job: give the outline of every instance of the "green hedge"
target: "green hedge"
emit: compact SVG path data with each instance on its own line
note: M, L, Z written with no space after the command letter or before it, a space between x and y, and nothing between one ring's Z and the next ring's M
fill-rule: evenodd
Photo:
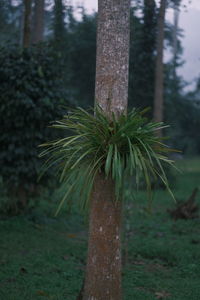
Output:
M37 182L38 174L41 164L41 159L38 158L38 145L45 141L55 139L55 132L49 130L48 126L50 122L61 117L62 113L61 105L68 105L67 99L67 92L64 88L59 60L51 46L46 44L26 49L22 49L16 46L12 45L0 48L0 125L1 129L0 142L0 163L1 167L0 174L2 178L4 186L10 191L16 191L19 187L29 191Z

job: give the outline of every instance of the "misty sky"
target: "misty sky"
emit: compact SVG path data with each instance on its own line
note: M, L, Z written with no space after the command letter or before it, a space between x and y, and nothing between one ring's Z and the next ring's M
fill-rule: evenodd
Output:
M179 27L184 30L184 36L182 39L182 44L184 49L183 58L185 62L184 66L178 71L187 81L191 81L197 77L200 73L200 0L182 0L181 11L179 19ZM97 6L98 0L83 0L79 1L73 0L73 4L82 3L87 10L88 13L92 12L97 10ZM167 14L167 19L171 21L173 20L173 13L172 9L168 9Z

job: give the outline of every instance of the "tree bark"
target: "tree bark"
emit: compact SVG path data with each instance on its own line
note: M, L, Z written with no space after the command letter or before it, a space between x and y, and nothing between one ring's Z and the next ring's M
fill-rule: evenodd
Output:
M114 185L111 179L105 179L105 175L102 173L96 176L92 198L90 217L90 229L89 233L88 256L86 277L84 295L83 300L118 300L122 298L121 283L121 205L121 201L116 202L115 196Z
M161 0L160 2L160 6L158 19L157 40L157 56L156 61L155 82L155 88L154 109L154 120L157 122L162 122L163 120L163 106L164 102L163 95L163 80L164 76L163 71L163 62L164 42L164 32L165 16L166 4L166 0ZM162 136L162 132L161 129L158 133L159 136Z
M30 46L31 38L31 16L32 0L24 0L24 15L23 32L23 47L26 48Z
M98 9L97 47L96 72L95 102L109 115L113 112L117 115L119 115L127 109L128 90L128 78L129 56L129 32L130 4L130 0L99 0Z
M35 44L36 44L42 41L43 40L44 26L44 7L45 1L43 0L35 0L34 14L33 25L33 30L32 43Z
M85 282L83 296L83 300L122 300L121 275L121 209L121 202L116 202L115 193L115 186L113 180L109 178L105 180L105 175L103 172L96 175L91 201L88 253ZM128 92L129 38L129 26L130 0L99 0L97 39L97 54L96 71L95 104L100 106L109 118L113 112L116 117L127 110Z

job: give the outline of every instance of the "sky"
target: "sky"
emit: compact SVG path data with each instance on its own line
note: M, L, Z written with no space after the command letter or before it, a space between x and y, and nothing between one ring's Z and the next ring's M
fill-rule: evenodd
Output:
M182 0L181 8L180 12L179 21L179 28L183 29L183 38L181 39L183 48L184 48L183 59L185 63L179 70L179 74L183 76L186 81L191 82L200 75L200 0ZM76 1L78 0L73 0L73 4L83 4L86 9L88 13L90 13L97 10L97 6L98 0L84 0ZM168 8L166 18L167 20L172 21L173 19L173 10ZM189 84L188 89L194 88L194 83L190 85Z
M200 0L192 0L190 4L188 0L182 0L182 5L180 13L179 22L179 28L183 29L183 38L181 39L184 50L183 55L183 59L185 63L179 70L179 74L183 76L186 81L190 82L199 76L200 76ZM167 20L172 21L173 19L173 14L172 10L168 9L167 16ZM189 89L193 88L195 84L191 84L188 88ZM182 7L186 4L186 8Z

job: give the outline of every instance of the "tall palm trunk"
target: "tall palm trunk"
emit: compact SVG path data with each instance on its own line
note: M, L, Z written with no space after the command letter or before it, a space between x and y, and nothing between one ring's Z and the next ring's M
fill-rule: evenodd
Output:
M114 183L111 178L106 179L103 172L96 176L91 200L88 254L86 270L86 276L83 295L83 300L122 300L121 279L121 203L116 201ZM109 117L113 112L117 118L121 113L126 112L128 95L128 72L129 50L129 26L130 0L99 0L98 9L97 49L96 76L96 84L95 97L96 105L99 105Z
M24 48L26 48L30 46L31 38L31 16L32 4L32 0L24 0L24 14L23 31L23 36L22 43Z
M34 14L33 23L33 30L32 43L35 44L36 44L42 41L43 40L44 26L44 9L45 1L43 0L35 0Z
M157 48L156 46L157 52L156 64L155 79L155 88L154 109L154 120L157 122L162 122L163 120L163 106L164 102L163 91L163 81L164 76L163 71L163 62L164 42L164 32L165 16L166 4L166 0L160 0L160 6L159 10L158 23L157 28L158 26L157 33ZM159 136L162 136L162 132L161 129L158 133Z

